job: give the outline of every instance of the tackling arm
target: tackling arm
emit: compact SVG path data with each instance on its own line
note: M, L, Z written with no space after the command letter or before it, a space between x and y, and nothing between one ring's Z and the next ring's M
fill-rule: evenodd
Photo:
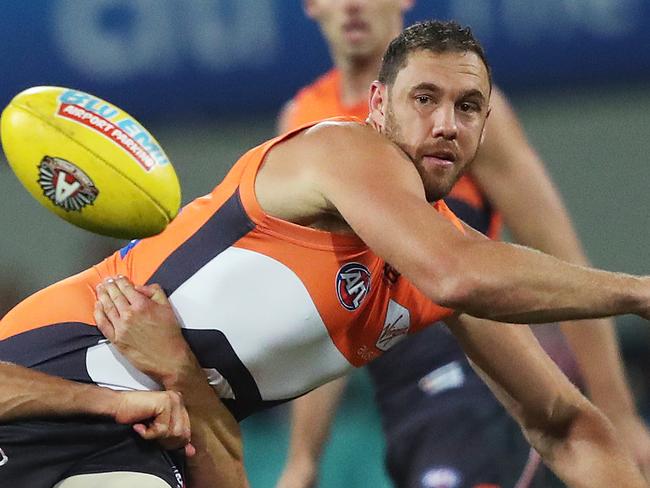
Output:
M188 444L190 436L189 418L181 397L175 392L118 392L106 388L69 381L10 363L0 362L0 422L37 417L66 417L83 414L109 417L122 424L133 424L135 431L145 439L155 439L168 449L182 448ZM188 454L193 454L193 447L185 447Z
M196 358L185 341L173 310L161 288L157 285L136 287L124 277L105 280L97 289L98 300L95 310L95 319L100 330L111 342L136 368L160 382L166 389L181 393L191 420L192 445L197 449L195 455L187 459L189 488L206 488L217 486L225 488L247 488L248 484L243 464L243 449L239 425L214 392Z

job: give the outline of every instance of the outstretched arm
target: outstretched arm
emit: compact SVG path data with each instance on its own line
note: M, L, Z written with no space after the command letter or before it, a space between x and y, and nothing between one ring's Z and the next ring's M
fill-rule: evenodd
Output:
M559 193L547 172L540 158L528 142L526 136L515 115L502 93L495 89L491 98L492 112L487 122L487 136L470 170L489 199L500 211L508 228L517 242L578 265L589 264ZM626 381L613 321L609 318L561 323L562 330L575 354L592 400L609 418L644 470L650 475L650 434L636 410L631 392Z
M460 343L478 373L521 426L527 439L540 454L548 466L571 488L605 488L613 486L640 487L646 486L642 476L608 420L573 386L541 348L527 326L501 324L462 315L448 319L447 324Z
M269 154L256 179L256 194L263 208L271 215L292 219L291 209L283 208L281 195L292 195L297 207L302 204L301 214L315 208L314 215L338 213L362 240L381 257L392 265L434 302L476 316L505 322L538 323L635 313L645 318L650 317L650 278L602 271L564 262L552 256L521 246L506 243L473 239L463 234L426 202L422 180L412 163L397 147L371 129L356 124L327 122L319 124L278 146ZM287 180L286 175L294 173L294 177Z
M188 460L189 488L197 488L219 486L225 488L242 488L248 486L243 465L243 447L238 424L214 392L198 362L182 335L176 316L162 289L156 285L136 287L124 277L105 280L97 289L98 300L95 311L95 319L100 330L135 367L157 380L168 390L180 392L189 413L192 427L192 443L197 453Z

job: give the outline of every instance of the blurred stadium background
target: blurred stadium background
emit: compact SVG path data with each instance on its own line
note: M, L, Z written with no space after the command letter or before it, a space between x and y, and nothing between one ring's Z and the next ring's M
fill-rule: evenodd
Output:
M0 3L0 106L4 107L15 93L35 85L61 85L87 91L115 103L135 116L156 135L180 174L185 202L211 190L243 151L275 134L275 113L292 94L330 66L329 55L315 25L304 17L299 0L34 0ZM543 156L568 205L592 262L603 268L650 275L650 29L650 3L646 0L420 0L408 17L408 22L429 18L454 18L472 26L486 47L497 83L509 94L534 145ZM0 156L0 196L2 203L0 239L0 313L37 289L90 265L123 243L76 229L40 207L23 189ZM327 450L321 487L361 486L388 487L381 463L383 443L367 381L361 373L355 375L335 427L337 441ZM286 409L279 409L244 422L250 477L254 488L272 487L283 463L286 445ZM650 336L646 325L631 317L621 317L619 327L623 348L643 412L650 413Z

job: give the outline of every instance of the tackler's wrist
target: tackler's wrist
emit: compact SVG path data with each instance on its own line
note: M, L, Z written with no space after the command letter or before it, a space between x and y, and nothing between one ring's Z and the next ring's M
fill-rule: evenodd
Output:
M170 390L181 391L185 388L199 376L204 377L204 374L198 361L194 355L188 347L184 347L183 349L179 350L177 355L163 374L158 378L166 390Z

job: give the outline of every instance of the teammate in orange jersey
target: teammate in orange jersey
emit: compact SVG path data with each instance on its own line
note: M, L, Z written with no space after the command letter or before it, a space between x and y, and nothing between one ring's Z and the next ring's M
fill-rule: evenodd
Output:
M386 467L395 485L402 488L424 487L438 473L449 473L460 488L488 482L513 487L520 478L522 483L534 473L536 483L547 487L551 481L533 450L528 454L527 444L517 428L470 367L456 341L440 327L430 327L416 338L408 338L367 367L375 390L387 444ZM535 151L530 146L510 106L500 90L494 89L490 100L492 111L486 125L486 138L467 173L463 174L444 201L468 225L493 238L499 237L501 214L517 241L579 265L587 262L559 195ZM279 132L285 132L310 122L334 116L352 116L365 120L369 112L366 88L376 77L385 47L402 28L404 11L412 6L413 0L303 0L306 14L318 23L329 47L335 67L298 92L279 115ZM633 398L625 379L612 319L593 320L587 327L566 322L560 326L575 353L590 397L609 417L643 469L650 475L650 434L635 410ZM289 456L277 488L306 488L315 485L319 460L346 381L343 377L293 402ZM461 429L448 429L449 425L471 425L473 442L467 443L467 433Z
M605 416L575 389L540 348L527 327L494 322L542 322L633 313L650 319L650 277L616 274L573 265L528 248L488 240L459 222L441 200L477 153L489 111L491 81L482 50L468 31L451 22L413 25L390 44L378 80L370 88L370 123L334 121L303 128L265 143L244 155L212 193L189 204L161 235L133 243L94 268L45 289L18 305L0 322L0 359L79 381L125 389L179 388L185 398L193 393L178 382L191 370L201 385L196 363L206 369L210 383L237 419L292 398L381 355L403 335L416 332L442 317L486 381L520 423L528 438L552 469L571 487L646 486L641 474ZM27 421L16 432L14 422L0 425L3 449L10 461L2 467L4 479L18 479L25 474L12 469L11 460L18 439L32 448L37 443ZM27 415L48 382L32 381L30 390L9 389L0 399L0 414ZM152 350L178 351L166 341L178 322L195 358L185 346L176 354L153 354ZM156 289L134 289L126 278L109 279L119 273L137 283L160 283L171 303L153 301ZM77 442L73 437L56 446L60 453ZM95 324L99 324L112 342L102 338ZM102 305L95 309L95 287Z

